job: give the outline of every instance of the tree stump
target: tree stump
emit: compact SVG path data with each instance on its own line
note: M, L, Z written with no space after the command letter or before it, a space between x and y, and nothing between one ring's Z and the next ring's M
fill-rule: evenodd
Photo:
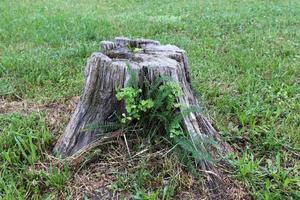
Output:
M152 84L157 77L166 76L171 77L172 80L178 82L184 94L177 99L178 103L185 105L188 107L194 106L198 106L199 104L192 91L187 58L185 51L173 45L162 45L157 41L141 39L133 40L125 38L115 38L114 42L106 41L101 41L101 46L102 52L93 53L87 64L85 71L85 84L82 96L64 133L59 139L54 150L63 158L71 156L92 143L98 138L96 130L88 130L84 128L91 123L112 122L115 120L114 115L117 111L123 108L121 104L116 98L116 88L122 88L126 86L130 77L128 69L129 64L133 71L138 75L137 79L142 84L145 78ZM185 130L192 134L193 138L204 138L208 136L212 136L219 141L219 134L205 117L199 112L192 112L185 116L182 123ZM203 169L217 174L217 170L209 163L203 163L202 167Z

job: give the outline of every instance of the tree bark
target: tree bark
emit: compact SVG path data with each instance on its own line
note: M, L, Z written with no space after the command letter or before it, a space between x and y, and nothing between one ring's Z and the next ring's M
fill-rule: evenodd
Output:
M102 52L93 53L87 64L85 71L85 85L81 99L64 133L59 139L54 150L63 158L71 156L97 139L99 134L99 130L86 130L86 126L92 123L102 123L115 121L114 114L124 108L116 98L116 88L121 88L126 87L129 79L129 72L126 66L130 65L132 69L138 76L138 81L142 84L145 78L152 84L157 77L166 76L170 77L175 81L179 83L184 94L178 98L177 102L188 107L195 106L199 106L199 102L195 97L192 91L187 58L185 51L173 45L162 45L157 41L140 39L132 40L125 38L115 38L114 42L106 41L101 42L101 46ZM205 117L199 112L192 112L183 117L183 128L191 134L193 138L203 139L208 136L212 136L219 142L219 134ZM202 165L202 169L218 174L216 169L212 164L204 162Z

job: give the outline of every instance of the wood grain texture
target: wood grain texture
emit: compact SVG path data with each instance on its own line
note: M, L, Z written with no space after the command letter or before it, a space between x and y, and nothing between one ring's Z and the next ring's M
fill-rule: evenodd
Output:
M84 130L85 126L92 123L97 122L113 121L113 115L122 105L116 100L115 93L115 89L124 87L129 78L127 67L128 63L138 75L138 79L141 83L145 77L151 82L154 82L155 78L162 76L168 76L181 85L184 95L178 98L178 103L188 106L199 106L198 100L195 98L191 89L187 58L185 51L173 45L162 45L157 41L140 39L138 40L132 40L125 38L116 38L114 42L106 41L101 42L101 46L102 52L94 53L88 61L85 71L85 76L86 80L81 99L64 133L60 138L56 145L55 150L63 157L70 156L83 147L98 137L94 130L88 131ZM201 114L202 113L191 113L184 118L184 125L186 130L194 134L195 137L203 137L207 135L218 137L218 133L211 125ZM140 48L136 53L129 50L133 48Z
M71 155L97 138L97 133L93 130L85 130L86 125L96 122L114 121L114 113L124 108L116 99L116 88L121 88L125 87L129 79L128 64L137 75L138 81L142 83L145 78L152 83L157 77L166 76L170 77L180 85L184 94L178 98L177 102L188 107L199 106L199 102L195 97L192 91L187 58L185 51L173 45L161 45L158 41L139 39L135 40L131 40L127 38L116 38L114 42L106 41L101 42L101 52L94 53L88 61L85 71L85 84L80 101L65 131L56 144L55 149L63 158ZM217 139L219 138L218 133L204 116L199 112L192 112L184 117L183 122L185 129L196 137L205 137L209 135ZM136 52L130 51L134 48L139 48Z
M117 101L116 96L116 88L121 88L125 87L129 79L128 64L137 75L138 82L142 85L145 78L152 84L157 77L167 76L179 83L184 95L178 97L177 102L187 107L196 106L200 106L192 91L187 56L185 51L173 45L162 45L157 41L141 39L133 40L126 38L115 38L114 42L106 41L101 41L101 52L93 53L88 62L85 71L85 84L80 101L64 133L60 138L57 143L54 150L63 158L68 157L85 148L90 144L101 136L101 130L89 130L85 129L87 125L94 123L111 122L115 120L114 114L125 108L124 105ZM218 133L207 119L203 116L201 112L192 112L183 117L183 128L190 133L195 140L201 140L208 136L212 136L226 149L224 144L220 142ZM214 176L208 175L208 183L213 185L209 188L218 188L216 177L219 179L217 171L213 163L203 162L200 167L209 174L215 174Z

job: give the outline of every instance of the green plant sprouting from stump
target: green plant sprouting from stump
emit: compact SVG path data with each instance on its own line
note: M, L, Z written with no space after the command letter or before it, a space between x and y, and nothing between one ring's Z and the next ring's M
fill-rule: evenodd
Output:
M151 84L146 78L142 86L140 86L132 69L128 66L130 74L130 79L126 87L121 89L117 89L116 99L124 102L125 107L125 111L118 116L120 126L125 135L128 135L132 132L137 132L145 137L149 137L150 141L154 141L154 138L160 137L164 137L167 141L173 145L173 149L177 151L179 156L185 166L195 172L195 168L201 161L214 162L211 156L203 147L207 144L217 147L211 138L195 139L187 132L182 127L181 122L184 116L192 112L196 112L200 108L189 108L184 105L180 104L177 100L183 93L179 84L167 77L162 77L158 78Z

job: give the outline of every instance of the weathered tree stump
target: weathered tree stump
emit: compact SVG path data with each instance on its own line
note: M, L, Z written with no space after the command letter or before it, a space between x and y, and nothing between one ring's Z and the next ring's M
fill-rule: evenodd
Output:
M102 52L93 53L87 64L85 71L85 85L81 99L64 133L58 141L54 149L62 158L69 157L87 146L97 139L97 130L88 130L84 128L91 123L111 122L115 120L114 114L123 107L120 102L116 100L116 88L122 88L126 86L130 77L128 69L128 64L138 76L138 81L142 84L145 78L152 84L156 77L167 76L180 84L184 95L178 98L178 103L188 106L198 106L199 104L192 91L187 58L185 51L173 45L162 45L157 41L140 39L132 40L125 38L115 38L115 42L105 41L101 42L101 46ZM182 123L185 130L192 134L192 137L201 139L208 136L212 136L219 141L219 136L217 132L206 118L199 112L192 112L185 116ZM217 174L216 169L209 163L203 163L202 169Z

